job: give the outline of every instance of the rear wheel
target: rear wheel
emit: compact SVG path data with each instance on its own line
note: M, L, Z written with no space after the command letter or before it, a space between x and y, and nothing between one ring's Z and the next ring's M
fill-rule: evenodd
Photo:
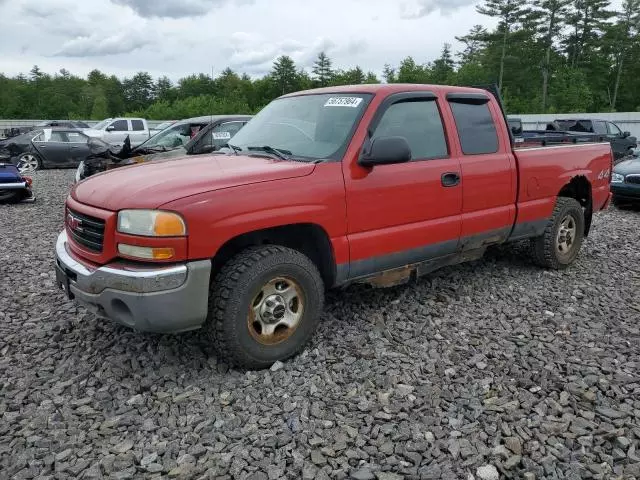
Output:
M559 197L554 210L543 235L531 240L532 255L537 264L543 267L559 270L565 269L575 261L583 244L585 225L584 212L579 202L573 198Z
M34 172L42 168L42 164L41 160L38 155L31 153L23 153L19 158L16 166L21 174L29 173Z
M229 363L240 367L256 369L267 368L277 361L283 361L298 353L307 343L317 329L324 300L324 285L318 270L311 260L298 251L278 246L262 246L249 248L230 260L221 270L214 280L210 297L209 318L205 327L219 354Z

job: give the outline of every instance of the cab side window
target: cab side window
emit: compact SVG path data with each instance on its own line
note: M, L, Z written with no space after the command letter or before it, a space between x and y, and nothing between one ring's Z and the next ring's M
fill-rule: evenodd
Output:
M499 146L498 137L495 124L489 108L488 97L486 102L475 99L468 101L463 100L459 101L451 100L449 103L454 116L455 122L464 155L476 155L497 153Z
M607 131L606 123L602 121L594 121L593 124L594 133L599 134L605 134L605 136L608 132Z
M109 126L113 127L113 131L128 131L128 128L129 129L127 120L116 120Z
M410 147L413 161L443 158L448 157L448 149L443 125L437 103L434 99L424 100L416 100L402 101L391 105L384 113L374 132L372 140L381 137L399 136L406 139Z
M144 131L144 125L142 121L140 120L131 120L132 126L132 130L135 131Z

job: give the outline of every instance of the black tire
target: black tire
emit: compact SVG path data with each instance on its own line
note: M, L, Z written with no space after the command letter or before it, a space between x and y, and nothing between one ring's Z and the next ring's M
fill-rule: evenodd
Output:
M531 240L531 248L534 261L541 267L557 270L561 270L565 269L575 261L580 251L584 237L585 222L583 209L579 202L572 198L558 197L552 216L549 221L545 230L544 234ZM573 219L575 231L575 238L572 238L571 245L565 252L561 252L558 246L558 237L560 229L564 221L569 218Z
M316 331L324 302L324 285L318 269L310 259L298 251L283 247L270 245L248 248L227 262L212 282L209 304L209 316L205 328L208 336L212 341L221 359L234 366L252 369L260 369L267 368L277 361L287 360L302 350ZM285 329L287 337L278 343L268 344L261 341L260 322L256 320L254 308L267 285L275 279L284 277L290 279L301 294L302 308L296 329Z

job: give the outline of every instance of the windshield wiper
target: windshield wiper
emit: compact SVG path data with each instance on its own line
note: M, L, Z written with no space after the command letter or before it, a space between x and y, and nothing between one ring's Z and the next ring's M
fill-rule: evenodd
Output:
M242 148L238 146L227 143L222 146L222 148L229 148L233 150L236 156L237 155L242 151Z
M259 146L247 147L248 151L264 151L268 153L272 154L283 160L290 160L289 156L293 153L287 150L279 149L274 148L268 145L263 146Z

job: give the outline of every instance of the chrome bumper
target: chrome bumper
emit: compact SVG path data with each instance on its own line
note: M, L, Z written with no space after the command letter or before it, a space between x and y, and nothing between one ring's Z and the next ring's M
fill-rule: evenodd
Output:
M23 189L27 188L27 183L25 182L20 182L16 183L0 183L0 190L10 190L14 189L16 190Z
M105 266L95 267L83 263L72 256L67 247L67 235L64 230L57 239L55 269L57 282L70 299L75 299L100 317L107 318L140 331L163 333L175 333L200 328L207 318L211 262L207 260L189 262L171 265L161 265L150 267L143 267L127 262L115 262Z

